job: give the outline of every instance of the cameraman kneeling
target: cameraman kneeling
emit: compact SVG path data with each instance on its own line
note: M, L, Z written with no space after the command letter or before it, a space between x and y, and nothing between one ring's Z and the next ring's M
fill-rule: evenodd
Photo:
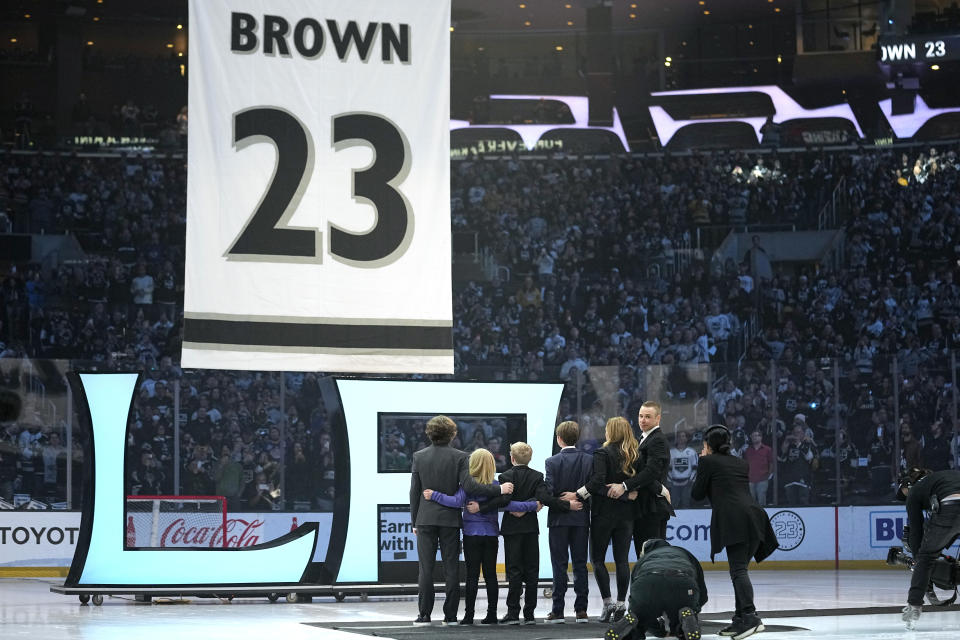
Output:
M916 558L906 606L901 617L911 630L921 613L924 596L930 582L932 568L941 551L951 546L960 533L960 471L951 470L934 472L915 468L909 470L901 480L897 495L898 499L905 500L908 518L908 539L904 541ZM930 518L924 523L923 511L931 512Z
M682 640L700 640L700 630L697 615L708 597L701 564L691 553L680 547L671 546L666 540L656 538L645 541L631 575L628 612L610 628L604 636L609 640L623 640L628 637L643 638L647 629L662 637L667 634L661 628L659 618L665 611L672 633Z

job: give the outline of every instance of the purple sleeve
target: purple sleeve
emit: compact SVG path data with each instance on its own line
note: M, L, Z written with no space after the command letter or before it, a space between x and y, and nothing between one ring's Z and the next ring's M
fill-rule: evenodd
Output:
M437 502L443 506L454 508L463 508L465 501L465 492L462 486L460 487L455 495L451 496L434 490L431 497L431 500Z
M536 512L538 504L537 501L510 501L503 509L504 511L511 512Z

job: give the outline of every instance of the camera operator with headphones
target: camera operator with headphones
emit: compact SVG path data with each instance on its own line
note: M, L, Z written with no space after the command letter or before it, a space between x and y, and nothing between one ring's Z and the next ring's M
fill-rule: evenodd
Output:
M920 616L924 597L931 579L932 566L943 550L951 546L960 533L960 471L952 470L932 472L927 469L912 468L902 477L896 497L907 504L908 528L905 543L910 553L914 554L915 562L906 606L902 611L902 619L911 630ZM924 511L930 512L930 518L924 523Z

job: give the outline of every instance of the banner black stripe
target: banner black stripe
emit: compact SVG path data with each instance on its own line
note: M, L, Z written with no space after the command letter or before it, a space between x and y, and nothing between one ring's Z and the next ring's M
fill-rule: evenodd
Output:
M328 324L217 320L184 318L184 341L188 342L227 345L245 345L294 347L380 349L453 349L452 327L352 324Z

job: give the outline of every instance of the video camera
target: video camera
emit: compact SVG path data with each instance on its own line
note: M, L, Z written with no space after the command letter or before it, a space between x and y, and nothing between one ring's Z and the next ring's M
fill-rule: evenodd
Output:
M934 562L932 568L930 582L927 586L926 597L930 604L936 606L948 606L957 600L958 594L958 577L960 577L960 562L951 556L941 554ZM908 567L912 572L916 562L909 547L905 542L905 547L894 546L889 549L886 562L890 566L898 565ZM937 594L934 587L948 591L952 591L952 595L945 601ZM909 527L905 525L903 533L902 542L909 538Z

